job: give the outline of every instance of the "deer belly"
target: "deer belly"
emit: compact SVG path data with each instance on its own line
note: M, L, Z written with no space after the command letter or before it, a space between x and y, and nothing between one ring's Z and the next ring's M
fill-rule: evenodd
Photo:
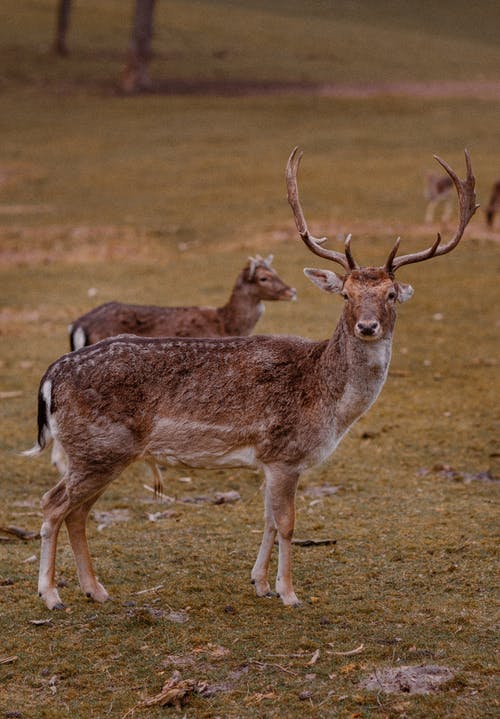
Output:
M317 444L313 451L309 455L306 467L309 468L324 461L330 457L336 449L342 438L345 433L340 433L334 430L332 432L322 438Z
M234 428L229 426L217 425L194 421L161 419L156 424L145 449L144 456L153 456L157 461L173 465L183 465L193 467L254 467L258 465L255 448L235 433Z

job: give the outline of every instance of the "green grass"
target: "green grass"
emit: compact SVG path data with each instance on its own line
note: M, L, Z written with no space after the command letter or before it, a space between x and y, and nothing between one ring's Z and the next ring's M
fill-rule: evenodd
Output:
M131 467L101 498L97 510L128 509L130 519L99 531L93 519L88 533L97 571L114 598L105 606L90 605L78 590L74 565L65 534L61 533L57 567L69 611L49 614L35 594L39 541L0 542L0 658L17 657L0 667L0 716L46 717L123 717L142 700L155 695L177 667L184 678L229 685L211 696L190 695L184 709L136 708L134 717L293 717L482 719L498 715L498 690L495 681L495 556L497 483L466 479L482 472L498 473L497 286L498 232L486 232L480 209L460 246L448 257L402 269L399 274L416 288L413 300L399 309L390 377L376 405L345 439L331 460L302 477L297 502L297 537L337 539L336 545L294 549L295 586L303 604L297 612L255 597L249 579L262 528L261 476L251 471L190 471L191 483L178 481L187 472L165 471L166 493L180 499L235 488L243 499L234 505L154 504L142 484L150 482L145 466ZM293 96L253 98L152 96L122 98L113 93L128 35L129 7L116 1L76 4L69 62L56 61L48 52L53 23L53 2L11 3L1 25L0 199L1 391L16 393L2 400L0 525L40 529L39 498L57 480L47 455L31 462L17 454L35 441L37 384L46 366L67 349L66 324L96 304L112 299L171 304L222 304L247 255L274 253L278 273L300 293L297 304L270 303L257 331L323 338L333 330L341 302L321 293L303 277L302 267L319 264L297 239L284 189L284 167L291 148L299 143L305 150L300 176L301 197L313 233L327 233L339 248L339 235L352 230L354 255L364 264L381 263L399 233L407 251L428 245L438 228L423 226L422 176L437 151L463 175L463 147L470 149L482 205L499 168L499 102L469 99L378 98L355 100ZM163 2L157 12L155 78L357 82L497 79L499 49L486 2L413 6L401 3L339 4L313 3ZM425 663L449 666L456 676L442 691L424 696L378 694L360 688L360 680L378 668ZM338 493L315 502L305 491L325 483L340 486ZM171 508L176 514L152 524L147 514ZM187 623L171 622L169 611L186 612ZM336 655L364 644L358 655ZM445 476L442 466L452 466L457 474Z
M156 11L153 75L159 79L338 82L342 83L407 80L497 80L500 57L495 3L491 0L474 3L445 1L437 4L429 0L419 3L418 12L411 2L382 1L355 3L345 0L305 3L300 0L276 0L272 3L225 0L185 1L161 0ZM12 0L5 0L1 33L6 54L12 63L2 71L8 84L23 81L43 83L66 82L84 86L93 80L108 86L120 72L128 37L131 4L116 0L75 2L68 40L72 56L63 62L54 62L48 53L54 26L54 3L47 0L25 0L22 7Z

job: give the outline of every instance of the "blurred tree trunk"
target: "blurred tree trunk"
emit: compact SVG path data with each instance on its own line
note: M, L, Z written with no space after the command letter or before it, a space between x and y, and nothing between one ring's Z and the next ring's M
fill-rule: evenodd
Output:
M123 73L121 85L123 91L127 93L134 93L150 89L152 85L148 70L148 65L151 58L151 46L153 31L153 17L156 0L135 0L130 41L128 49L126 66Z
M56 12L56 31L53 46L53 51L58 55L64 57L69 54L66 42L66 37L71 11L71 0L58 0Z
M132 26L125 67L121 80L121 89L127 93L134 93L150 89L152 85L148 70L148 65L152 57L151 47L153 32L153 19L156 0L133 0L133 7ZM57 0L56 13L56 30L53 45L54 52L63 58L69 54L66 38L71 16L72 0Z

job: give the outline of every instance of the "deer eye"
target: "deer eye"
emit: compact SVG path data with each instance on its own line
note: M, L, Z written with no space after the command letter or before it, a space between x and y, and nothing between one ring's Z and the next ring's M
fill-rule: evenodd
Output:
M259 278L259 282L267 282L269 278L265 276L263 276Z
M348 296L347 292L343 291L342 290L341 295L344 300L348 300L349 297Z
M396 298L396 292L394 290L390 290L388 294L388 299L392 300Z

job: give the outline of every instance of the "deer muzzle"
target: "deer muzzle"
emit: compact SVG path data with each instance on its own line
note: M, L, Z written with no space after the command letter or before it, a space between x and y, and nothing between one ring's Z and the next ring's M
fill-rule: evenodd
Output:
M381 335L382 329L380 322L377 320L358 320L355 326L355 335L360 339L367 341L371 341L379 339Z
M297 291L296 289L292 287L292 288L289 287L283 291L282 296L281 294L281 299L287 301L295 301L297 298Z

